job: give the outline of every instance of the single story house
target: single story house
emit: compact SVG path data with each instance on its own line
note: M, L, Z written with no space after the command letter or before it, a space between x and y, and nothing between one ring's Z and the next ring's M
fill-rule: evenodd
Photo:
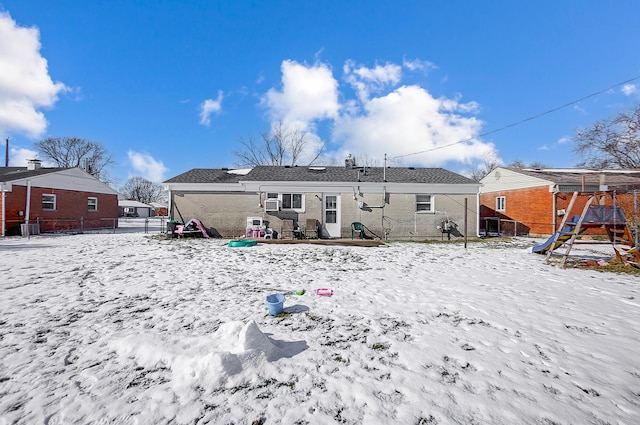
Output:
M477 236L480 183L461 175L439 168L389 167L357 167L351 159L343 166L258 166L247 170L214 169L193 169L163 182L170 195L170 218L182 222L196 217L205 225L224 237L236 237L244 235L251 217L268 222L268 227L282 234L284 224L292 221L295 228L304 229L309 222L317 224L318 236L325 238L352 238L352 223L363 223L366 236L402 240L437 239L458 235L466 229L468 235Z
M585 196L579 196L570 213L572 215L580 215L590 194L599 193L606 206L615 203L623 209L627 222L638 221L638 201L640 201L640 170L628 170L618 169L612 170L572 169L524 169L497 167L481 180L482 185L480 197L480 234L500 234L527 233L531 235L549 235L554 233L561 222L574 192L578 192Z
M132 200L128 200L122 199L118 201L119 213L119 217L149 217L153 216L153 206L138 201Z
M23 227L28 226L29 233L33 233L77 229L111 228L117 225L118 209L117 192L90 174L79 168L44 168L38 160L30 160L27 167L0 167L0 190L2 195L0 200L1 220L0 226L2 236L24 233Z
M164 217L168 215L168 208L166 203L155 202L151 202L149 205L153 208L152 211L152 215L155 216L160 216Z

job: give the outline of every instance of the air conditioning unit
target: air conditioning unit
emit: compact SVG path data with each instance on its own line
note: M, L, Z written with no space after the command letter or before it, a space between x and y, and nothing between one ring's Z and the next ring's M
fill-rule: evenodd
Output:
M264 204L265 207L265 211L269 212L270 211L279 211L280 209L280 201L277 199L267 199Z

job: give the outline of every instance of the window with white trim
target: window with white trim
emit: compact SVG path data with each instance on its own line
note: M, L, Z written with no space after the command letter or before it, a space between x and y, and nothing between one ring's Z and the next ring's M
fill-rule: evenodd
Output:
M299 210L303 208L303 194L298 193L294 193L286 194L281 194L282 205L282 209L295 209Z
M42 197L42 210L45 211L55 211L56 209L56 195L54 194L43 194Z
M500 196L496 197L496 211L499 211L504 212L506 209L506 197L504 196Z
M88 211L97 211L98 209L98 198L96 197L88 197Z
M434 201L434 195L416 194L416 212L428 212L432 213L435 212Z

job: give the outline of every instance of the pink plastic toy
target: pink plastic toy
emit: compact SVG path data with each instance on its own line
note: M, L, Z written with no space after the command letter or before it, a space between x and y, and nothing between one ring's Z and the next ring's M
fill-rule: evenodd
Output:
M328 288L320 288L316 289L316 295L321 296L332 296L333 292L333 290Z

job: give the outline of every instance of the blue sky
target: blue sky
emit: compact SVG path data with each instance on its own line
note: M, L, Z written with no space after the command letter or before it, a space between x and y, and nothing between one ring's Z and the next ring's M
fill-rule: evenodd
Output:
M348 152L361 160L381 166L385 153L394 165L443 167L462 174L485 159L497 158L507 164L516 160L542 163L550 167L572 167L580 160L571 153L572 130L636 105L640 97L639 1L259 1L90 1L0 0L0 138L10 137L11 165L22 165L33 153L33 142L45 137L74 136L101 142L112 154L116 164L110 171L117 187L136 174L160 182L193 168L235 167L241 138L257 139L277 121L306 132L310 144L325 143L324 165L339 165ZM496 132L492 132L610 87L602 93L533 120Z

